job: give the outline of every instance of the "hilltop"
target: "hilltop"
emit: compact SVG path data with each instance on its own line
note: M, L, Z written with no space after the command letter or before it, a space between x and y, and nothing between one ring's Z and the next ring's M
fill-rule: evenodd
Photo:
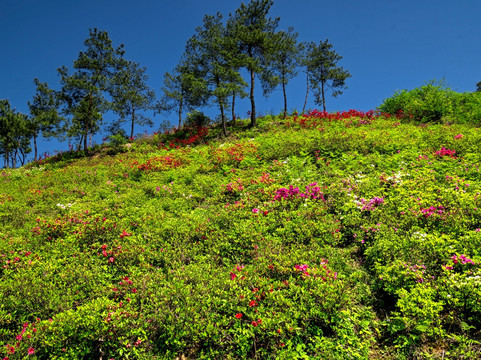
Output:
M332 114L314 111L306 115L287 117L267 116L257 119L257 128L246 128L247 120L237 122L226 139L221 136L221 127L194 128L143 137L126 146L120 141L99 146L90 157L80 152L68 152L16 169L4 169L0 174L0 356L10 359L37 358L64 359L175 359L311 358L328 359L467 359L480 357L481 300L481 219L480 128L470 124L415 123L388 116L354 111Z

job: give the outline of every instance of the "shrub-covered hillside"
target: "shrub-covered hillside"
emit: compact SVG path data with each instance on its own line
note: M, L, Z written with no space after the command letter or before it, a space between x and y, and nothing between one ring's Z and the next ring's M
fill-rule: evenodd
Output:
M471 359L481 357L481 173L481 133L476 126L402 123L397 119L352 111L340 114L313 113L284 120L270 115L258 120L258 128L247 130L240 123L227 140L218 136L220 129L192 129L140 139L128 146L104 147L88 158L69 152L20 169L0 172L0 358L17 359L275 359Z

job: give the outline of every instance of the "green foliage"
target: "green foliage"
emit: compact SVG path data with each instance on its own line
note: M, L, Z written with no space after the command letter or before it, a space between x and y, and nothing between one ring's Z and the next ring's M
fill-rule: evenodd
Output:
M211 120L211 119L202 112L198 111L193 111L187 115L187 117L185 121L185 126L189 127L200 128L206 127L210 124Z
M314 112L300 117L265 116L254 129L239 129L235 139L221 138L218 132L190 128L136 140L124 153L125 136L112 136L109 147L96 149L91 157L71 151L21 169L5 169L0 175L0 357L68 359L91 358L171 359L254 358L398 359L423 358L479 358L481 229L481 181L478 147L481 136L479 129L465 124L429 124L401 123L369 113L329 114Z
M379 107L380 111L388 114L395 115L404 120L412 120L424 123L434 122L471 123L479 124L481 120L481 96L479 92L469 93L457 93L451 90L442 83L429 82L430 83L409 91L405 90L397 91L392 97L385 99Z

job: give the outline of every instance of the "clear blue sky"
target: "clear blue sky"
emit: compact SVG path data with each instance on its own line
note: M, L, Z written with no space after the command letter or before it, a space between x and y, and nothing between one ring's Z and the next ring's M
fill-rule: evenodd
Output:
M348 89L337 99L331 97L327 99L328 112L351 109L366 110L375 109L385 99L400 89L412 89L434 79L444 79L448 86L459 92L474 91L481 78L481 1L476 0L275 0L270 15L280 18L279 30L292 26L299 34L299 41L318 41L328 39L343 58L339 63L353 75L347 82ZM28 113L27 102L32 99L35 89L33 82L35 77L59 90L59 80L56 69L63 64L72 69L73 62L84 47L83 42L89 35L89 27L107 31L115 46L124 43L126 52L125 58L136 61L147 68L150 86L160 95L163 74L176 66L188 39L201 24L204 15L220 12L226 17L240 5L241 0L132 0L0 0L0 32L1 36L0 67L0 98L7 98L18 111ZM304 74L300 74L287 88L289 110L302 109L306 90ZM282 108L282 94L279 89L266 99L258 86L256 106L260 113L279 113ZM40 152L67 149L67 145L52 141L41 143ZM250 105L246 98L237 106L238 114L245 117ZM161 119L167 118L176 124L176 115L172 114L153 118L157 125L149 131L156 130ZM208 115L216 116L216 109L203 109ZM308 108L317 108L310 96Z

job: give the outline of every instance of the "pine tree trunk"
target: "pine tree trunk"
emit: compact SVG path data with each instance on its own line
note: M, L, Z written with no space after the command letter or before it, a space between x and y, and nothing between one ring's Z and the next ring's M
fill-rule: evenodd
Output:
M36 162L38 159L37 142L37 134L35 130L33 133L34 150L34 161Z
M233 124L235 127L236 123L235 108L235 103L236 93L237 92L233 91L232 102L232 118Z
M287 104L286 89L284 76L283 75L282 85L283 89L284 103L284 119L286 119L287 115Z
M15 169L16 167L16 160L18 152L18 149L15 149L14 155L12 159L12 168Z
M21 166L23 166L25 164L26 156L25 152L21 149L23 148L20 148L21 160L20 158Z
M305 100L302 112L302 114L304 114L307 103L309 91L309 74L310 73L306 72L306 78L307 88Z
M84 130L85 134L84 134L83 139L84 145L83 143L84 149L84 151L87 152L88 146L88 125L87 120L84 125Z
M131 141L133 140L134 128L135 111L134 107L133 109L132 107L132 115L131 132L130 137Z
M326 111L325 98L325 92L324 81L321 81L321 87L322 101L323 109L324 113Z
M221 116L222 124L222 128L224 136L227 137L226 118L225 120L224 108L222 104L222 103L218 106L220 106Z
M180 130L182 123L182 112L183 104L183 100L181 99L180 101L178 114L179 118L179 121L178 130Z
M80 151L82 147L82 144L84 136L82 133L80 141L77 148L77 151Z
M251 108L251 121L250 126L251 128L256 126L255 102L254 97L254 90L255 74L253 69L250 70L251 84L250 94Z

